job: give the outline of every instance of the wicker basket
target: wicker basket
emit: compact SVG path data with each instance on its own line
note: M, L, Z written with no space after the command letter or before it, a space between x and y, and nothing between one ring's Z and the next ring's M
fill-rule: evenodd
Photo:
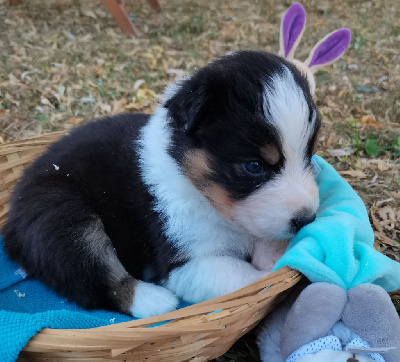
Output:
M285 297L287 291L301 279L299 272L284 268L236 292L159 316L91 329L66 330L58 329L44 329L32 338L20 354L20 360L51 360L108 361L112 359L130 361L204 361L218 357L224 353L242 336L250 330ZM45 150L49 144L57 140L64 132L57 132L26 140L18 141L0 146L0 227L4 224L8 210L8 203L13 186L21 174L24 168ZM172 320L164 325L151 328L145 328L153 323Z

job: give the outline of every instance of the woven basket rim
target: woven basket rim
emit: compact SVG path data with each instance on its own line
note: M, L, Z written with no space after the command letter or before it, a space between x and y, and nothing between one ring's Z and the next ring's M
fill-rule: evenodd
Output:
M271 298L295 285L302 277L300 273L287 267L284 267L244 288L229 294L167 313L159 316L140 319L88 329L57 329L45 328L29 341L24 351L34 352L38 353L56 348L68 348L73 351L82 349L78 341L85 340L90 334L90 341L101 341L104 347L105 342L129 338L131 342L154 339L176 335L187 335L193 333L208 333L221 330L221 324L226 324L225 319L234 316L234 312L244 307L250 309L258 303L265 303ZM278 293L274 288L274 279L281 279L282 285L278 285ZM168 324L147 328L152 325L164 321L170 321ZM266 289L270 285L272 286Z

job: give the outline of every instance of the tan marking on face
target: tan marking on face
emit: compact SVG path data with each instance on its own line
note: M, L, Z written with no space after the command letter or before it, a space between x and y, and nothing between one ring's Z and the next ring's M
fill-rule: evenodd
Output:
M186 175L192 182L197 188L202 189L206 181L207 176L210 174L210 170L206 153L202 150L192 150L187 153L184 160L183 165L184 171Z
M227 191L220 186L211 181L208 176L210 175L211 171L209 165L207 154L202 150L194 150L188 152L183 163L184 171L186 175L200 192L204 195L213 207L227 220L233 220L233 214L234 202L230 197Z
M234 215L233 210L234 212L235 203L229 195L227 191L220 186L214 183L209 183L206 187L203 192L204 196L208 199L211 204L225 219L229 221L233 221Z
M280 154L278 149L276 145L271 144L267 144L261 148L261 155L270 165L274 165L278 163L280 159Z

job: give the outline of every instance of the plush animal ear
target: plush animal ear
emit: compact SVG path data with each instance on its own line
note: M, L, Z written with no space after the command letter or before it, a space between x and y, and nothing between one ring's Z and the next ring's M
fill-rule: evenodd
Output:
M304 63L310 68L313 73L314 73L320 68L326 65L330 64L339 58L349 46L351 39L351 30L347 28L344 28L333 32L329 34L317 43L311 51L309 56Z
M369 343L372 348L396 347L396 349L382 353L386 362L395 362L400 361L400 320L396 310L387 292L379 286L372 284L362 284L351 288L348 292L348 299L341 318L344 324L363 339Z
M303 290L289 311L286 320L282 329L280 340L281 344L281 355L285 361L295 350L308 343L325 336L335 323L339 321L347 300L346 291L338 286L328 283L320 282L318 283L313 283Z
M306 22L306 15L305 11L303 7L300 3L293 3L285 13L281 23L280 34L280 48L278 54L283 57L288 59L292 59L294 55L296 49L300 41L304 31Z

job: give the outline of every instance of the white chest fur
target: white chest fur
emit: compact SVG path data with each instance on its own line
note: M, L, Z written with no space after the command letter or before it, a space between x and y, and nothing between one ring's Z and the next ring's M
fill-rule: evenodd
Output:
M207 256L233 256L241 259L251 252L253 242L251 237L226 220L214 209L203 195L199 192L182 172L175 160L167 153L171 143L171 131L168 126L167 113L165 108L159 107L142 131L139 141L139 163L142 173L142 177L150 192L155 198L154 210L160 213L164 226L164 231L170 242L179 249L183 256L191 258Z

